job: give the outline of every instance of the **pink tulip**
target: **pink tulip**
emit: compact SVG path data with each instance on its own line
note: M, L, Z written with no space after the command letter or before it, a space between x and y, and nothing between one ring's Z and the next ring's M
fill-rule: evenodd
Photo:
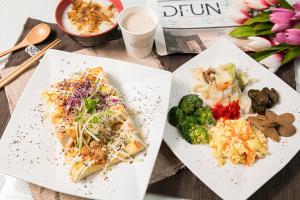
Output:
M300 2L296 2L298 3L294 4L294 8L296 13L295 12L295 16L291 19L295 20L299 20L300 18Z
M259 63L263 65L267 68L272 72L276 72L281 65L281 63L283 59L283 55L279 53L275 54L274 54L260 61Z
M286 43L286 36L284 32L281 32L277 33L275 38L273 39L280 44L282 43Z
M298 11L300 10L300 2L298 2L300 1L296 2L293 6L297 12Z
M289 28L290 28L291 25L287 24L276 24L272 27L271 31L275 33L281 31L283 31Z
M272 32L277 32L282 31L290 27L291 27L291 19L295 16L295 12L291 10L282 8L276 8L272 10L272 14L270 16L270 21L275 24L274 25L272 29Z
M243 0L233 0L231 4L231 7L235 8L236 10L240 10L247 11L247 12L251 10L245 3Z
M243 24L244 22L250 18L250 14L245 10L240 9L233 7L231 7L228 11L227 16L233 21L238 24Z
M274 6L278 5L279 3L279 1L277 0L265 0L269 5Z
M262 37L248 37L248 40L246 44L246 49L248 49L250 51L259 52L269 48L272 46L272 43L268 40Z
M270 6L270 4L265 0L244 0L244 2L246 5L248 7L255 10L265 10L269 8Z
M287 43L291 45L300 45L300 29L289 29L285 31L286 40L286 44Z

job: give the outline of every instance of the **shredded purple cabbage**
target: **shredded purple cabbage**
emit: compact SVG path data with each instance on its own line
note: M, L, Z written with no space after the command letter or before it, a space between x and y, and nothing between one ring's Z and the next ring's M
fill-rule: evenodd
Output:
M120 100L118 99L112 99L112 102L116 104L120 103Z
M66 102L66 110L68 113L75 109L73 108L80 107L84 98L88 97L94 92L90 82L89 81L85 81L85 82L79 84L77 83L72 83L75 84L71 86L75 87L75 89L72 94L68 99ZM110 106L115 105L121 103L120 99L114 98L112 99L111 100L109 95L101 93L99 90L94 96L94 98L99 98L99 99L101 103L98 104L96 108L98 110L103 110Z
M108 101L109 95L105 94L102 94L99 90L98 94L97 94L100 100L101 104L100 103L97 107L97 110L103 110L108 107Z
M87 97L91 94L91 85L89 81L85 81L85 82L79 84L77 83L73 83L75 84L74 87L76 88L72 94L68 99L66 102L66 111L69 112L75 108L81 105L83 99Z

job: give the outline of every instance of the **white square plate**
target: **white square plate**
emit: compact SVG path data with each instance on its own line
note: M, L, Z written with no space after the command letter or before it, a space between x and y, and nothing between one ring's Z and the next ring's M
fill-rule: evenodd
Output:
M33 183L53 190L78 196L96 199L143 199L159 149L162 140L168 106L171 83L171 73L161 70L116 60L104 58L88 56L54 50L49 50L43 58L21 96L9 123L0 141L0 172L26 180ZM47 119L43 120L43 115L39 110L44 109L42 105L43 103L40 96L41 92L48 87L55 81L64 79L71 73L87 67L95 67L102 66L109 77L113 86L115 86L125 97L125 103L127 108L132 108L141 113L134 120L145 135L148 146L147 150L139 155L132 164L128 163L121 163L113 167L107 174L108 179L97 174L88 178L84 181L77 183L73 183L68 176L68 167L63 165L64 161L60 148L55 137L51 132L51 126Z
M182 66L173 73L173 81L169 108L177 105L182 96L192 93L191 69L198 67L215 67L221 64L231 63L235 63L237 68L247 72L251 78L257 79L260 81L247 87L254 88L273 87L280 93L280 103L271 109L280 114L286 112L294 113L296 120L297 133L289 138L282 138L280 143L276 143L269 139L269 155L262 159L259 159L254 165L250 167L238 165L235 166L229 162L222 167L219 167L208 145L191 145L181 138L176 128L167 123L164 136L164 140L179 159L200 179L217 194L224 199L245 199L249 197L288 163L300 149L300 95L275 75L262 66L227 40L223 39Z

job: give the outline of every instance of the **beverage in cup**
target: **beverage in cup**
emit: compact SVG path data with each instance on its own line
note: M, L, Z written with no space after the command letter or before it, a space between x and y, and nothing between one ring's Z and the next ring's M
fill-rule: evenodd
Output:
M145 58L151 53L153 45L155 33L156 28L158 23L158 19L157 15L151 8L144 6L133 6L125 9L121 12L118 18L118 22L121 29L126 48L127 52L131 57L138 58Z

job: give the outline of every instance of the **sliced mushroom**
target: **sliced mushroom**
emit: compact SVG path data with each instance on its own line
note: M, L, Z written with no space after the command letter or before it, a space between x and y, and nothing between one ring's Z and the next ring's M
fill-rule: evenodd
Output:
M277 117L278 124L282 125L287 124L292 124L295 120L295 118L293 114L289 113L286 113L282 114L278 116Z
M271 99L269 97L269 99L266 105L267 108L271 108L275 105Z
M264 121L262 120L267 120L267 119L266 115L259 115L255 118L259 118L257 119Z
M277 116L274 112L270 111L266 111L265 114L266 115L259 115L261 116L265 116L263 117L259 117L262 119L261 124L262 126L272 128L276 128L278 125L277 120Z
M256 96L259 92L259 90L252 89L248 91L248 95L251 99L255 99Z
M264 92L268 94L268 96L271 92L271 90L269 88L265 87L261 90Z
M262 121L256 117L252 116L250 116L250 118L249 116L247 120L251 123L250 124L256 127L257 128L258 128L262 125L261 124Z
M268 120L264 120L261 124L262 126L270 128L276 128L278 125L277 120L267 119Z
M277 114L272 111L266 111L265 116L268 118L266 119L277 120Z
M206 82L208 83L214 81L215 81L215 76L214 78L215 73L216 73L214 69L210 68L204 71L203 72L203 76Z
M252 109L254 113L257 113L261 115L265 114L266 110L266 107L263 105L258 104L257 102L253 101L252 104Z
M260 130L265 136L270 138L275 141L278 142L280 141L280 136L286 137L290 137L296 133L296 127L291 124L295 121L295 119L294 115L290 113L286 113L279 115L271 111L267 111L266 110L265 115L261 115L253 116L248 117L248 121L249 121L251 125Z
M263 91L260 91L256 96L256 98L254 99L258 104L262 105L266 105L268 103L269 97L267 93Z
M279 102L279 96L277 91L273 88L271 88L271 93L270 91L269 96L275 105L276 104Z
M291 124L287 124L280 126L278 130L280 135L286 137L288 137L293 136L296 132L296 127Z
M274 141L278 142L280 141L280 137L276 129L274 128L270 128L264 127L261 131L265 136L270 138Z

